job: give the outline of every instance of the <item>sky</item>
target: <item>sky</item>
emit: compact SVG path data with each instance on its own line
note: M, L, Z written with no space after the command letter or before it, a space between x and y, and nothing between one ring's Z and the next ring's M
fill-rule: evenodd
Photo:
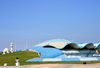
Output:
M100 0L0 0L0 51L1 51L5 48L9 48L9 46L11 42L15 44L17 50L20 49L25 49L26 43L27 40L27 48L30 48L37 44L41 43L41 42L53 39L64 39L75 42L76 43L84 43L89 42L96 43L100 43Z

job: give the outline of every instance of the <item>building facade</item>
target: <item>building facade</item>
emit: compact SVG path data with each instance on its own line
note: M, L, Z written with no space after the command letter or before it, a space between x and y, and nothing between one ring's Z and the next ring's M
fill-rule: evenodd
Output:
M40 61L95 61L100 60L100 54L98 54L97 49L100 49L100 43L92 44L94 43L82 43L84 44L80 43L82 44L77 44L67 40L63 39L52 39L54 40L50 40L46 41L34 46L34 47L30 49L33 50L37 51L40 55L40 57L39 58L35 58L27 60L27 62Z

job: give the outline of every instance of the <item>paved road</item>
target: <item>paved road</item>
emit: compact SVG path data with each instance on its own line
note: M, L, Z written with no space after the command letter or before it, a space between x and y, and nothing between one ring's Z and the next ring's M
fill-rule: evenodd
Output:
M83 64L42 64L38 65L30 65L18 66L19 67L13 66L8 66L6 67L0 66L0 68L100 68L100 64L85 64L87 65Z

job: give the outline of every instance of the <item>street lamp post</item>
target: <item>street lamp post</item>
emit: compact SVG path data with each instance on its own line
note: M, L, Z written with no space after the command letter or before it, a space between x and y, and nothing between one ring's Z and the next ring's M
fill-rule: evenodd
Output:
M15 60L16 61L15 65L18 66L20 66L19 59L17 56Z

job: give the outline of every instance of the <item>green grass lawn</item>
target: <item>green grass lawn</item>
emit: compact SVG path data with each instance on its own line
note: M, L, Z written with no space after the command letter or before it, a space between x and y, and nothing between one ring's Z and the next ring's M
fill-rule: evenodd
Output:
M28 51L18 51L16 52L3 55L0 55L0 66L4 64L5 63L7 63L9 65L15 65L15 61L16 57L19 57L20 60L19 61L21 65L23 65L27 64L25 61L31 58L34 58L39 57L38 54L39 53Z
M16 57L19 57L20 61L19 61L21 65L25 65L36 64L81 64L85 61L61 61L57 62L59 61L55 62L24 62L27 60L33 58L37 58L38 56L39 58L38 53L29 51L18 51L13 53L2 55L0 55L0 66L3 66L5 62L6 64L7 62L8 66L15 66L15 61ZM86 61L88 65L89 64L96 63L100 63L100 61Z

